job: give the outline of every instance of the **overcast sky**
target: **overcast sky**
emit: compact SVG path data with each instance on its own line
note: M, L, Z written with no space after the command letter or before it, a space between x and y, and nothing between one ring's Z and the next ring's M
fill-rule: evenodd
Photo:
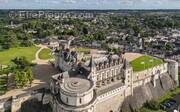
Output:
M0 0L0 9L180 9L180 0Z

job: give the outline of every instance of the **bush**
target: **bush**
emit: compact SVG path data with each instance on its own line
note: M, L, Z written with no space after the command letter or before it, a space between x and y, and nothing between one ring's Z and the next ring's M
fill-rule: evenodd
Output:
M148 101L144 104L144 108L145 107L152 110L159 110L160 108L160 106L158 102L154 100L150 100L152 101Z
M29 84L31 85L33 80L33 76L32 71L30 67L28 67L22 70L16 70L15 73L15 82L17 87L23 87Z
M31 64L27 59L26 57L22 56L20 57L16 57L15 59L11 60L15 65L16 63L17 68L20 69L18 68L23 69L31 65Z
M179 81L179 86L180 84L180 72L178 77Z

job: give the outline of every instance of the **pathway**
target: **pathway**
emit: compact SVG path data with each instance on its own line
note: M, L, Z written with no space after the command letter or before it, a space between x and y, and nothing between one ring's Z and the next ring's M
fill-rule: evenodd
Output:
M49 60L42 60L39 58L39 54L42 50L43 49L48 47L43 45L39 45L37 46L41 48L36 52L35 57L35 58L34 62L38 64L36 65L32 68L32 69L34 76L35 79L34 80L31 87L30 88L14 89L1 96L0 95L0 99L5 98L12 97L10 96L15 96L25 93L30 92L36 89L38 89L42 87L47 86L49 81L50 81L51 76L58 73L58 72L49 62Z
M124 57L130 62L142 56L142 54L138 53L126 53L125 52Z

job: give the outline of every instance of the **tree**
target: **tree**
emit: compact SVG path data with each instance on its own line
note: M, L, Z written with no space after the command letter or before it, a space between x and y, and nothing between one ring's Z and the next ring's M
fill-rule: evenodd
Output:
M160 108L160 106L158 102L154 100L150 100L152 101L148 101L144 104L144 108L145 107L149 109L155 110L159 110Z
M19 72L21 71L16 71L15 74L15 80L16 86L19 86L17 87L22 86L22 80L23 76L22 78L23 75Z
M172 51L173 49L173 44L169 43L166 43L164 47L165 47L165 51L166 50Z
M111 52L111 48L109 47L107 43L102 43L101 45L101 49L102 48L108 51L109 52Z
M28 85L26 84L30 84L31 86L33 79L33 75L32 70L30 66L31 65L29 61L24 57L17 57L11 61L15 64L14 72L15 74L15 82L17 87L22 87Z
M1 44L3 49L8 49L12 47L16 47L18 44L18 40L16 34L12 32L8 32L7 34L2 35L2 37L0 37L0 44Z
M30 86L31 85L34 78L33 75L32 71L30 67L28 67L27 69L26 67L27 78L29 82Z
M88 29L85 27L83 27L83 33L84 35L88 34Z
M15 59L11 60L17 67L19 69L25 69L25 68L30 66L30 62L26 59L27 58L23 56L21 57L16 57Z
M95 39L97 40L101 40L99 41L105 40L106 37L104 32L100 31L101 32L97 32L95 35Z
M23 87L27 85L28 84L30 84L31 85L33 80L33 76L32 71L30 67L28 67L24 69L16 69L15 74L15 82L17 87Z
M113 50L114 54L118 54L118 56L121 52L121 49L119 48L113 48Z

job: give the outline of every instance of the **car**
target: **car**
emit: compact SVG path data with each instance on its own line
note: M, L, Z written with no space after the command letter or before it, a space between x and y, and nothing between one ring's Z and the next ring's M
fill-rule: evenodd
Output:
M162 104L166 106L166 108L171 108L171 105L168 103L167 103Z
M176 103L176 100L172 99L171 99L168 101L175 103Z
M175 103L176 102L169 101L167 102L171 105L174 105Z
M166 110L168 108L164 105L162 104L160 105L161 109Z
M171 107L172 105L168 102L167 101L167 105Z

